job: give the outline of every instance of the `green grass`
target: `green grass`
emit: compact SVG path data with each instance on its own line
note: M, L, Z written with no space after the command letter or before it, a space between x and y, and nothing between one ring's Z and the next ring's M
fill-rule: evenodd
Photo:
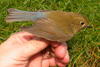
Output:
M28 22L16 23L18 22L14 23L7 23L5 22L5 18L8 14L7 9L10 8L14 8L28 11L43 10L57 10L61 11L74 12L79 13L83 15L88 18L88 19L90 23L90 24L93 28L90 29L86 28L77 33L70 41L67 41L70 58L70 61L68 65L66 66L69 67L98 67L96 66L100 67L100 21L99 23L100 19L100 0L0 0L0 43L4 42L10 35L21 30L18 29L23 26L28 26L32 24L32 22L26 23Z

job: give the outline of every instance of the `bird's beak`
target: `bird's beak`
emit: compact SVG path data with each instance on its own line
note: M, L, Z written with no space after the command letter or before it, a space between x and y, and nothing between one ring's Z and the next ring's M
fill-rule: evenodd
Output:
M93 27L89 25L88 28L92 28Z

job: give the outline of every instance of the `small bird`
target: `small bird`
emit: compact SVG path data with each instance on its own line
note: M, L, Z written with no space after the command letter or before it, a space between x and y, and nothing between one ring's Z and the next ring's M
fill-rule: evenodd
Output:
M86 18L80 14L71 12L58 11L46 10L42 10L31 12L19 10L11 8L7 10L9 11L7 12L11 13L7 16L6 21L7 22L22 21L32 21L36 22L31 26L27 27L21 27L20 29L35 35L39 37L44 38L48 40L53 41L62 42L70 40L77 32L86 27L91 27L88 22L87 18Z

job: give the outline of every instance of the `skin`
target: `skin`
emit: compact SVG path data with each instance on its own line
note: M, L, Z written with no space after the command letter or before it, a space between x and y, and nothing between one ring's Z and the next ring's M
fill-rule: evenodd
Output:
M39 67L43 67L56 66L56 65L60 67L65 67L69 61L69 55L67 50L67 46L65 42L60 43L58 42L53 42L40 38L37 37L29 33L22 31L23 32L19 32L12 35L3 43L0 46L0 67L37 67L35 66ZM47 54L48 52L48 51L44 54L46 55L42 55L41 51L42 51L50 45L52 47L50 48L54 50L55 57L47 58L43 57L49 54Z

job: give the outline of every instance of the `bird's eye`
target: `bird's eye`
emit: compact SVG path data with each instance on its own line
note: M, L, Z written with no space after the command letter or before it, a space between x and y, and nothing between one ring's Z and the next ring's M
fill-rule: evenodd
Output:
M81 22L81 25L84 25L84 22Z

